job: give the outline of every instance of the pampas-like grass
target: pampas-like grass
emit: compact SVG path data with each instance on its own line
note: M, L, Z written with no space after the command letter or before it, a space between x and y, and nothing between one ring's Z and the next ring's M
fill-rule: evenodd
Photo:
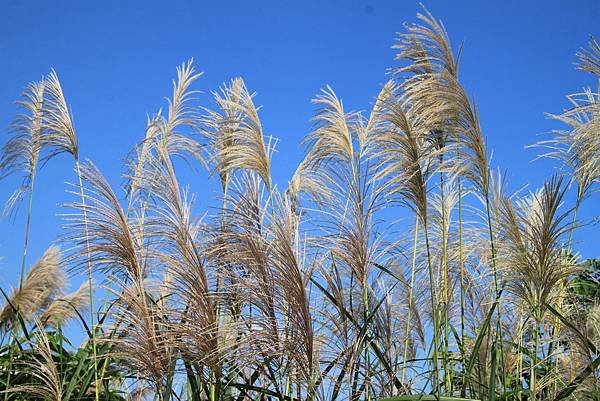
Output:
M12 125L12 136L3 147L0 162L0 179L19 170L24 172L23 181L6 203L4 214L10 214L26 192L29 192L29 201L21 267L19 285L22 286L26 264L33 202L33 194L38 163L40 159L43 110L43 101L45 85L43 81L30 83L23 93L22 99L16 103L22 108L23 112L18 115Z
M73 294L63 295L64 280L56 250L49 250L13 293L0 315L11 349L0 356L12 359L22 343L17 318L23 318L25 330L35 318L62 340L62 327L86 306L85 291L93 300L92 273L104 277L109 296L103 312L92 326L94 383L90 368L82 369L89 385L84 396L119 391L166 401L173 399L208 400L278 399L287 401L348 399L355 401L405 395L415 399L422 396L517 400L589 395L596 383L590 378L597 366L595 319L572 305L567 284L579 263L571 254L573 232L579 224L575 213L582 200L593 195L598 179L598 94L589 90L570 97L572 108L554 117L568 127L540 145L549 147L547 156L559 158L578 187L575 209L566 207L567 178L554 178L528 197L508 197L504 177L491 174L490 159L476 106L459 80L459 64L444 26L427 11L399 37L397 59L402 63L378 93L368 114L347 111L341 99L328 87L316 96L314 124L306 138L307 152L283 191L272 179L271 162L274 141L265 135L254 97L241 78L234 78L213 94L214 106L198 107L194 83L199 77L190 61L179 66L167 110L148 118L144 140L132 151L123 200L91 162L80 163L73 119L55 71L25 92L24 109L0 160L2 175L24 170L24 190L31 193L39 162L65 152L75 157L78 183L63 238L68 250L65 265L74 273L86 270L89 281ZM57 350L40 349L33 366L7 363L8 387L27 369L37 379L31 386L15 387L20 395L54 399L64 396L59 376L69 371L47 359L59 356ZM193 192L179 183L177 156L192 164L200 161L221 184L220 208L199 216ZM592 41L591 50L581 53L579 68L595 73L597 43ZM89 349L72 354L91 362ZM43 348L49 341L35 337L33 342ZM568 376L568 367L580 371Z
M33 337L30 341L34 355L31 359L20 362L18 368L30 375L34 378L35 383L29 384L19 384L3 389L0 393L7 395L14 393L24 393L31 397L38 397L45 400L54 401L63 401L63 389L58 364L55 362L47 334L43 329L42 324L36 319L35 324L38 329L34 333Z
M407 64L399 67L393 72L397 75L410 74L407 78L402 81L403 93L403 101L420 116L426 130L433 134L432 141L437 142L441 141L442 148L450 138L444 134L449 125L454 123L454 117L460 112L456 109L457 104L448 95L453 96L458 86L458 65L454 57L448 36L443 25L436 20L426 9L424 14L418 14L418 18L424 23L406 26L407 32L400 35L398 43L393 47L399 51L395 59L408 62Z
M166 118L160 118L160 112L158 115L159 126L160 128L159 147L163 149L164 154L179 156L185 158L190 157L202 162L203 158L201 153L200 146L197 141L188 134L184 133L183 128L187 127L188 129L193 130L197 127L199 115L196 108L192 103L199 92L191 89L191 84L200 77L203 73L196 73L193 64L193 60L190 60L177 68L177 80L173 82L173 91L172 96L168 101L168 112Z
M87 269L88 260L95 270L104 272L123 281L140 282L146 277L146 270L145 255L141 246L142 242L139 222L134 219L128 219L123 210L116 195L107 181L95 166L90 162L81 166L83 184L87 185L84 197L86 202L74 203L67 205L75 209L74 213L65 215L69 229L62 240L75 244L67 257L71 271L81 271Z
M61 265L61 255L58 247L50 247L45 252L41 258L31 267L25 278L21 287L14 290L0 313L0 323L3 329L7 330L19 324L17 320L20 317L26 321L30 320L37 316L50 306L55 297L61 295L65 286L65 275Z
M316 345L310 301L310 296L307 290L314 266L307 266L303 254L302 241L298 236L298 229L297 218L288 203L284 200L277 202L281 207L272 218L273 244L272 248L273 262L273 277L278 294L282 299L287 321L286 328L286 347L291 360L294 364L293 369L299 371L309 393L315 391L312 387L315 371Z
M275 296L275 285L272 267L270 263L270 242L267 236L268 231L265 195L261 189L261 179L255 174L249 173L246 177L234 183L229 199L228 204L232 205L228 213L230 217L223 233L221 245L229 249L223 249L224 260L229 267L240 276L242 286L247 297L246 301L254 307L265 328L265 342L269 347L270 353L275 357L279 357L281 353L281 329L277 317L277 300Z
M228 84L222 86L220 93L214 91L213 95L219 110L215 111L207 110L206 115L203 119L205 128L200 132L209 140L212 162L220 176L224 189L231 175L236 171L245 170L255 171L260 176L267 187L271 187L270 155L273 149L269 138L266 142L258 112L259 108L255 106L253 99L255 95L249 92L242 78L235 78Z
M305 158L298 166L289 182L284 194L290 202L290 206L294 212L299 212L300 199L303 194L306 194L310 200L314 201L317 205L322 206L331 200L331 193L323 186L318 174L308 167L308 162Z
M127 369L136 373L141 374L155 386L156 393L161 401L170 400L170 387L169 383L175 370L176 352L173 332L170 328L170 312L149 296L145 284L135 281L131 286L123 285L121 286L114 316L118 324L115 328L116 334L109 340L114 346L114 355L122 360Z
M12 136L3 146L0 161L0 179L19 171L23 172L23 183L12 196L6 206L5 213L9 213L26 190L32 190L34 183L36 170L40 156L42 127L42 121L45 81L31 82L22 94L20 100L15 103L23 110L15 119L12 125Z
M561 211L560 207L563 201L566 189L561 178L553 177L542 189L516 204L506 198L502 206L502 235L504 239L502 262L510 273L508 280L508 288L520 299L528 305L536 321L541 322L548 305L552 305L556 302L558 289L570 275L577 271L578 265L571 255L565 255L563 249L570 226L566 221L572 210Z
M216 306L222 294L212 293L210 277L207 270L208 261L199 245L200 227L199 222L192 217L192 200L188 199L187 192L181 191L173 170L157 161L148 158L149 167L154 165L155 173L144 182L145 191L152 195L153 204L146 219L146 237L154 242L160 251L154 251L151 255L157 263L163 266L169 279L165 286L165 296L177 299L164 300L165 303L175 304L179 307L171 311L179 322L173 326L177 335L173 337L182 352L197 363L210 366L219 377L221 356L218 341L218 319Z
M44 156L45 161L59 154L65 152L71 154L75 160L79 160L79 150L77 137L73 125L71 114L64 95L57 73L53 69L45 81L44 105L42 145L49 150Z
M581 49L577 54L579 61L577 67L582 70L593 74L600 77L600 44L594 37L590 37L589 45L589 49Z
M588 196L600 179L600 94L589 90L568 96L572 107L561 114L549 114L550 117L566 125L569 129L553 131L553 139L541 141L535 145L549 150L540 157L548 157L555 158L563 162L565 167L571 170L573 178L578 187L578 203Z
M167 99L168 103L167 115L163 117L161 109L154 117L148 119L144 140L135 149L136 160L128 166L130 170L127 177L126 187L129 194L129 201L128 212L132 206L132 202L141 198L142 209L146 208L147 196L138 193L144 179L148 178L146 170L148 158L162 157L160 162L172 165L172 157L180 157L190 163L194 160L205 163L200 144L192 135L198 128L200 116L194 104L198 91L191 89L192 85L203 73L196 73L193 64L193 60L188 61L177 67L177 78L173 83L172 97Z
M86 281L74 292L60 297L53 300L48 307L40 317L39 320L45 326L51 326L55 327L68 325L67 324L72 320L78 317L78 313L82 314L89 305L90 300L89 296L90 288L90 283Z
M345 112L341 101L330 87L328 87L312 101L318 108L317 114L314 118L315 124L315 128L307 138L306 142L310 143L310 151L307 159L312 166L335 161L339 161L350 164L354 164L355 153L353 144L354 140L353 133L351 127L353 115Z
M391 95L384 104L383 118L387 123L387 129L383 130L374 140L379 148L378 153L384 166L379 169L377 178L384 180L388 196L396 196L399 202L414 210L423 221L427 221L427 181L432 172L428 158L434 150L427 147L423 140L422 132L417 126L418 120L411 111L406 112L395 92L400 89L396 87L390 87Z

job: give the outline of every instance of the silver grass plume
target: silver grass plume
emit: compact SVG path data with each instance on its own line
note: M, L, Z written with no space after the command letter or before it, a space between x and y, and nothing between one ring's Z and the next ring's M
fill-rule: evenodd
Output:
M210 152L210 162L219 174L224 188L231 177L236 171L245 170L257 172L267 187L271 188L270 158L272 150L271 140L266 142L258 112L260 108L254 105L254 93L249 92L242 78L235 78L228 84L223 85L220 92L214 92L213 96L218 110L206 110L206 114L203 118L203 126L201 133L208 141Z
M168 156L176 155L185 158L186 154L199 161L203 161L199 143L188 135L181 131L182 128L187 127L192 130L197 128L199 116L195 108L191 103L199 92L190 89L192 83L200 77L203 73L196 73L191 58L188 62L184 63L177 68L177 78L173 83L173 90L172 97L168 101L168 112L166 118L160 119L160 146Z
M63 326L71 320L75 319L78 315L78 313L82 314L89 305L89 300L90 282L86 281L75 292L54 299L52 302L40 317L40 322L45 326L55 326L53 327Z
M0 312L0 326L6 330L18 325L17 320L19 316L27 322L42 313L45 309L49 307L54 298L62 294L66 280L64 272L61 266L61 255L58 247L49 247L42 256L31 268L27 274L20 288L14 289L7 302Z
M299 211L300 203L300 198L304 193L311 200L321 207L332 200L330 191L328 191L326 187L322 185L319 175L309 168L307 159L303 159L296 169L292 177L289 182L285 192L285 196L289 202L290 207L295 213Z
M485 141L481 130L477 108L471 100L459 80L458 73L458 62L454 57L448 36L443 25L439 22L427 10L425 15L419 14L418 17L423 21L423 25L412 25L407 27L408 32L400 36L399 42L395 47L400 51L396 59L408 61L408 65L396 69L396 75L411 74L402 84L402 101L411 108L413 113L419 116L419 123L425 131L430 131L428 141L434 144L441 141L437 147L441 149L446 148L438 157L451 156L440 169L464 175L472 181L485 197L489 189L489 163ZM459 146L462 160L453 160Z
M219 338L217 306L223 294L217 294L211 291L211 279L205 250L201 248L200 238L201 228L200 221L192 215L193 199L189 198L187 191L182 191L172 169L156 160L148 159L149 165L154 166L155 173L144 182L145 189L152 197L153 202L146 220L146 234L150 241L155 242L157 251L152 252L152 256L160 266L163 266L169 279L165 289L170 296L176 309L172 310L178 323L173 324L174 338L177 346L186 357L200 364L209 366L218 377L220 373L220 365L223 355L218 342Z
M136 155L135 162L131 163L126 185L130 199L129 209L131 208L133 200L139 197L138 191L144 176L148 157L163 157L162 163L172 164L172 157L180 157L191 165L193 160L205 163L201 145L196 139L194 134L198 128L200 117L193 103L199 92L191 89L192 84L203 74L195 72L192 59L177 67L177 78L172 82L173 88L171 97L167 99L168 104L167 115L163 115L161 110L152 117L148 118L144 140L136 146L135 151Z
M377 179L383 180L387 193L396 197L403 204L415 211L423 221L426 221L427 211L427 181L432 172L428 160L428 155L436 150L429 149L423 138L422 132L417 128L418 118L410 110L407 112L398 97L398 87L394 85L388 89L390 93L383 107L382 116L386 124L386 128L380 131L374 140L378 148L378 152L382 166L377 172Z
M309 386L314 378L317 363L315 356L315 336L308 287L313 267L307 264L302 243L299 237L297 217L285 198L276 197L277 211L271 220L271 227L273 238L271 250L274 282L279 296L283 301L282 305L284 309L286 318L286 348L295 369L300 372L302 380L308 385L309 391L314 390Z
M65 152L71 154L77 162L79 158L79 151L77 137L73 125L71 114L64 95L58 76L53 69L45 81L43 128L42 141L42 145L48 152L44 154L43 159L46 161L59 154Z
M324 164L339 162L354 166L355 161L354 136L352 125L355 114L347 114L344 110L342 101L338 98L332 89L329 86L321 92L312 102L318 107L317 113L313 119L315 122L315 128L308 136L305 141L310 144L310 149L306 159L311 168Z
M235 274L234 280L243 290L246 302L258 311L253 322L266 336L262 339L265 343L264 347L269 347L269 354L275 357L281 356L281 329L277 317L278 305L275 290L275 281L273 267L271 263L271 245L268 236L268 223L265 206L264 191L261 190L261 179L255 174L248 173L243 178L234 181L228 197L228 221L221 235L219 247L212 250L218 253L229 268L230 274Z
M600 77L600 44L594 37L590 37L589 49L581 49L577 52L577 56L579 59L579 63L577 63L577 68L581 70L586 71Z
M15 119L11 126L12 137L3 145L0 161L0 179L18 171L23 171L23 183L8 200L5 209L5 214L10 214L14 207L26 192L32 189L38 164L40 158L45 81L31 82L22 94L20 100L15 103L23 110Z
M425 8L425 14L416 15L424 24L406 25L406 33L400 35L398 44L393 47L400 50L395 59L407 61L407 65L396 68L394 72L397 77L403 77L402 86L402 102L405 107L410 107L419 118L424 137L433 147L445 153L451 153L456 142L455 134L453 130L454 126L459 119L460 107L455 100L455 95L460 87L458 80L458 64L453 55L449 39L444 27ZM438 156L440 164L444 162L443 153Z
M124 283L118 282L120 287L113 314L116 323L115 328L115 334L108 340L114 347L114 356L122 359L123 363L127 370L146 378L153 384L160 400L164 391L171 391L166 384L172 376L174 372L177 353L170 321L171 311L151 296L146 284L142 282L135 282L128 286Z
M578 203L590 194L594 186L600 179L600 93L595 93L588 89L581 93L567 96L573 107L560 114L556 115L550 113L550 117L566 125L569 129L553 131L553 138L538 142L535 146L541 147L548 150L539 157L548 157L560 160L572 173L578 188Z
M88 268L88 260L93 270L107 273L109 277L116 277L125 282L140 282L146 277L147 269L147 254L144 250L140 224L134 219L128 218L121 206L118 199L111 186L93 163L89 162L81 165L82 181L86 188L84 196L85 202L74 202L67 205L75 211L64 216L69 230L62 240L73 245L67 258L71 270L80 271Z
M557 299L559 286L564 285L565 280L579 268L574 258L564 253L565 236L570 226L565 222L571 211L559 211L566 189L561 178L553 177L550 181L546 182L542 189L516 204L508 198L504 200L501 212L501 233L503 241L503 255L501 262L507 272L507 286L512 293L529 306L535 319L539 322L547 309L545 305L553 305Z

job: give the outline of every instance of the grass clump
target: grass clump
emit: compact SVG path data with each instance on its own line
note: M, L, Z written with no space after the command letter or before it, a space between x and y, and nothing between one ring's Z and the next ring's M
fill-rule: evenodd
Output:
M20 282L12 293L2 291L6 302L1 311L0 393L5 400L286 400L522 400L599 399L598 263L583 264L571 248L580 204L594 195L600 174L600 117L597 93L589 89L569 97L573 107L553 117L565 126L537 145L565 167L537 190L521 196L506 191L506 177L494 174L476 106L458 78L458 61L444 26L426 11L399 36L396 46L398 64L368 113L349 112L329 86L312 100L317 107L304 158L285 187L279 188L272 179L271 164L276 141L264 135L255 96L238 77L213 93L214 105L200 107L193 86L200 77L191 61L180 65L165 115L160 112L148 119L146 132L126 166L124 199L119 196L92 161L80 161L77 137L57 73L29 85L18 103L22 108L0 158L1 177L21 171L24 182L8 200L10 211L26 192L29 196ZM38 170L60 152L73 156L76 180L61 242L65 253L52 246L26 273L34 184ZM179 159L205 168L219 183L218 207L201 212L189 187L181 184ZM593 38L588 49L579 51L579 69L598 75L599 46ZM72 319L83 325L88 340L78 348L70 344L61 329ZM66 296L66 275L86 275L85 283L74 293ZM576 187L574 206L566 205L571 183ZM107 296L99 302L100 288Z

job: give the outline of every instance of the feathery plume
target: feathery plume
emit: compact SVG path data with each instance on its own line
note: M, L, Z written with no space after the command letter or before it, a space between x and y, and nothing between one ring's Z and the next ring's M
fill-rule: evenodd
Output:
M89 303L90 282L86 281L73 293L53 300L52 302L40 317L40 322L45 326L55 326L53 327L63 326L71 320L77 317L77 312L82 313L88 307Z
M16 326L18 315L26 321L30 320L49 306L54 298L63 293L65 282L65 274L61 267L61 255L58 247L49 247L42 256L33 266L27 274L21 287L13 290L8 302L0 312L0 325L6 330Z
M580 49L576 54L579 59L579 63L576 64L577 68L581 70L586 71L600 77L600 44L594 37L590 37L589 49Z
M127 368L147 379L155 386L157 394L162 397L167 382L174 372L176 357L176 351L171 324L169 320L170 312L164 308L150 296L145 285L141 282L134 282L131 286L127 286L122 283L114 314L115 320L117 322L115 335L109 340L115 346L115 357L120 357Z
M226 182L235 171L242 170L254 171L259 175L267 187L271 188L270 156L272 151L270 140L265 142L262 126L258 113L259 108L255 106L253 99L255 94L249 92L242 78L235 78L228 84L223 85L220 93L214 91L213 95L219 111L207 110L207 114L203 119L204 127L201 132L208 140L212 155L211 160L220 176L224 188Z
M560 160L572 173L578 187L578 201L582 200L589 195L593 187L600 179L600 93L595 93L588 89L582 93L567 96L573 107L559 115L548 114L550 117L567 125L569 129L553 131L554 138L538 142L535 146L548 149L547 153L543 154L539 157L548 157Z
M54 359L52 349L49 342L48 336L40 322L36 320L37 330L33 331L33 336L31 340L32 346L32 358L17 362L21 370L34 378L33 384L17 384L5 389L0 393L23 393L28 394L33 397L51 401L63 401L63 395L62 383L58 366Z
M381 158L382 166L377 173L377 179L384 180L386 189L391 196L395 195L399 197L399 201L418 213L421 219L425 220L427 213L427 180L430 173L427 158L433 149L427 149L420 132L415 126L414 116L411 112L407 113L398 98L396 92L399 88L397 86L389 87L390 95L384 106L383 117L387 125L377 136L375 140L379 156Z
M200 223L192 216L193 200L188 198L186 190L182 192L172 169L156 161L148 160L149 164L154 166L155 172L152 179L144 181L145 190L151 195L154 202L146 221L146 234L150 241L154 241L157 249L152 255L159 265L163 266L169 278L166 289L172 296L172 303L181 307L173 311L179 323L173 325L177 344L187 357L199 363L209 365L215 373L219 371L220 352L218 342L218 330L217 304L221 295L212 293L210 289L211 283L204 250L200 248Z
M308 136L305 141L310 143L310 151L307 157L307 161L311 167L337 161L350 164L353 164L355 155L353 141L353 132L351 124L352 114L346 114L344 110L342 102L328 85L312 102L318 107L317 115L312 119L315 121L315 128Z
M64 215L69 230L62 239L73 244L73 248L67 258L71 270L79 271L88 268L88 261L94 270L102 271L123 281L130 281L139 282L145 278L147 273L146 254L142 248L141 229L136 221L128 218L122 208L116 195L108 182L91 161L81 165L81 175L83 183L88 185L84 194L85 202L76 202L66 205L80 212Z
M285 196L289 201L290 206L295 213L298 209L300 200L300 197L303 193L309 196L310 199L319 205L323 205L327 202L331 201L331 194L322 183L318 174L311 170L309 167L306 159L304 159L298 166L289 182L285 192Z
M45 84L43 80L30 83L21 95L21 99L15 103L23 110L15 119L11 126L12 137L3 145L0 161L0 179L18 171L23 171L23 182L7 202L4 213L10 214L18 202L27 191L31 191L35 181L35 176L40 156L43 108Z
M566 190L562 178L553 177L550 181L545 183L542 189L516 204L507 198L503 201L501 213L501 226L504 252L501 261L507 271L508 288L520 299L529 305L537 321L539 322L548 304L553 304L556 300L558 289L569 275L577 271L578 266L572 256L565 254L563 248L565 236L571 225L564 223L571 211L562 212L559 210Z
M179 156L191 164L190 158L204 164L205 162L200 144L193 135L198 128L199 122L199 115L192 103L199 92L190 89L192 85L203 73L196 73L191 59L177 67L177 79L173 81L173 90L171 98L167 99L168 105L167 116L162 116L162 109L147 121L145 139L135 147L135 161L130 163L126 186L129 198L128 213L133 201L139 196L138 191L142 182L152 171L152 166L148 166L148 158L161 158L160 162L172 165L172 156ZM142 203L146 203L145 199Z
M165 154L181 156L185 159L188 154L198 161L203 162L200 145L196 140L180 131L181 128L187 127L193 130L197 128L199 116L195 108L190 104L199 92L190 90L191 84L200 77L203 73L196 73L191 59L177 68L177 78L173 83L173 91L172 96L168 101L168 114L166 118L159 119L161 135L157 139L161 142L158 146L165 150Z
M45 86L43 110L44 108L43 123L42 146L49 151L42 157L46 161L59 154L65 152L71 154L77 161L79 158L79 153L77 137L74 129L71 115L58 76L53 69L44 82Z
M295 368L300 371L304 381L309 383L314 376L315 360L315 340L309 296L307 289L312 271L311 267L305 266L300 240L297 235L297 219L286 199L277 197L278 211L272 218L272 226L273 238L271 252L272 258L274 283L283 302L287 324L286 347L291 358L295 363Z
M458 64L455 60L447 34L442 24L435 20L430 13L426 11L426 15L418 15L425 24L409 26L406 34L401 35L399 44L394 47L400 50L396 58L408 61L408 65L397 69L395 74L412 73L401 85L403 89L402 102L411 107L412 113L419 116L418 122L431 143L441 150L436 157L443 158L447 155L453 156L453 150L460 145L461 160L448 160L440 169L446 170L453 167L452 172L466 175L485 196L489 185L489 164L485 142L481 129L477 109L458 79Z

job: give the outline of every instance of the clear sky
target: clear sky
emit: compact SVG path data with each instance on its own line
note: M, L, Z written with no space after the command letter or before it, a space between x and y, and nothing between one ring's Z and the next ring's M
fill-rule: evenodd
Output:
M91 158L116 186L121 182L121 161L142 137L147 115L164 106L177 65L193 56L198 69L205 72L195 87L205 92L200 98L209 106L209 92L234 76L242 76L251 90L256 91L265 132L280 139L273 163L274 177L281 186L286 182L303 153L300 141L309 130L314 109L309 100L325 85L331 85L350 110L367 110L385 79L387 69L394 66L393 40L404 22L414 22L419 2L406 0L374 1L162 1L38 1L4 0L0 9L0 127L5 131L15 113L14 101L28 81L39 79L53 67L57 70L73 112L83 158ZM426 1L425 6L446 25L454 46L464 45L460 72L467 90L476 98L495 165L509 171L512 188L527 184L536 189L557 165L548 161L530 163L538 151L523 148L541 139L539 135L561 126L545 118L544 112L560 112L567 104L564 96L587 86L598 87L593 77L573 69L576 49L586 45L590 34L600 37L600 0L579 1ZM65 181L73 182L72 162L64 155L48 164L39 176L35 194L29 262L33 262L60 233L60 203L73 198L65 193ZM25 211L23 205L15 222L0 221L0 286L6 288L17 282L22 247ZM581 230L578 247L585 257L599 257L598 227ZM597 194L585 207L581 217L586 221L599 214ZM0 197L3 202L15 188L16 178L0 182ZM193 188L204 196L201 180Z

